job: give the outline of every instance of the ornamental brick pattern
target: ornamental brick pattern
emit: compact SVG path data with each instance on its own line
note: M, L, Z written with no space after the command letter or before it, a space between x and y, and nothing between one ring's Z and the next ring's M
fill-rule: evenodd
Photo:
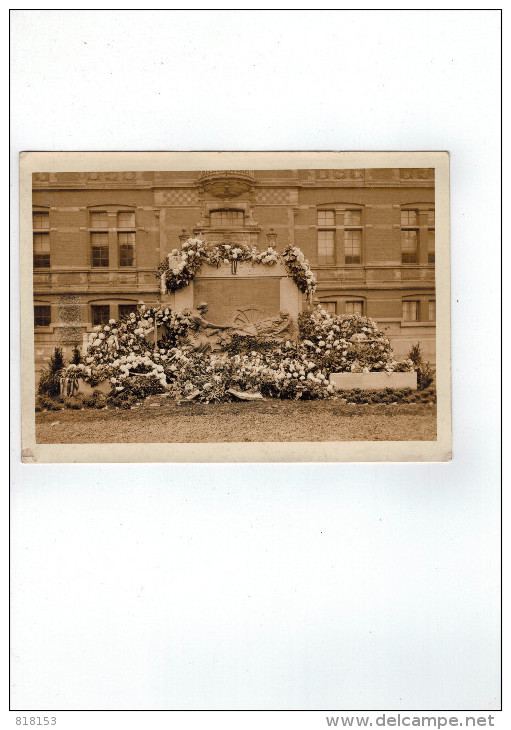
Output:
M163 192L161 196L161 205L178 206L198 206L199 196L197 190L191 189L176 189L174 190Z
M257 188L254 192L254 203L258 205L262 205L266 204L271 205L288 205L290 201L290 196L289 191L280 189L262 188Z

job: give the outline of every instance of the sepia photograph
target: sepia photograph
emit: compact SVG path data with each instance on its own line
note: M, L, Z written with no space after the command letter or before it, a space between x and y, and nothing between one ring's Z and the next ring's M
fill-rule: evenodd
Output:
M116 712L125 730L146 725L158 730L173 721L192 730L207 722L224 730L263 723L270 730L322 727L497 727L507 685L502 685L502 534L499 327L500 253L501 11L437 10L54 10L11 10L11 218L10 363L10 722L78 727L91 711L98 730L109 727Z
M437 442L437 372L436 181L433 167L358 167L271 169L40 171L31 173L33 280L34 403L36 444L160 444L375 442Z

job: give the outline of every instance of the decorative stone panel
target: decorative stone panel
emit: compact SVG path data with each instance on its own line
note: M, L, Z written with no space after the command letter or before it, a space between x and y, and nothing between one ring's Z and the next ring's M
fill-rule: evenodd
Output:
M254 191L254 204L265 205L263 204L274 205L287 205L291 203L290 198L289 191L284 189L261 188Z
M165 191L159 191L156 195L156 201L158 205L179 206L197 206L199 202L199 195L197 190L192 188L183 188L181 189L176 189Z
M331 373L330 378L330 382L336 390L349 390L357 388L363 390L376 390L388 388L399 389L404 388L417 389L417 372L396 372L392 373L380 372L359 373L343 372L341 373Z

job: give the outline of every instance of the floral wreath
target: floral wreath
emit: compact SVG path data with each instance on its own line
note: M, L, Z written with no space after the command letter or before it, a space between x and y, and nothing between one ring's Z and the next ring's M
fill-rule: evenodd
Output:
M288 245L281 255L272 245L265 250L260 251L255 247L250 247L245 244L236 244L224 243L217 245L208 244L200 238L190 238L182 244L181 251L174 249L159 265L157 269L157 276L160 281L160 290L162 294L176 291L189 285L200 270L204 263L217 267L224 263L230 263L232 274L236 273L238 263L243 261L270 266L276 264L281 259L284 263L287 271L299 289L311 299L316 289L316 279L302 251L296 246Z

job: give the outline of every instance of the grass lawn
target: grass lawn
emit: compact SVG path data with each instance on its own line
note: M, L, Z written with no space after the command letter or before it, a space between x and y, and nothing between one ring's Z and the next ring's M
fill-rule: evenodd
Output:
M338 400L300 401L267 400L263 401L210 404L189 403L181 405L166 399L153 398L141 406L131 410L77 410L45 411L36 413L36 443L186 443L260 441L276 442L365 440L370 441L436 441L436 405L419 403L351 405Z

